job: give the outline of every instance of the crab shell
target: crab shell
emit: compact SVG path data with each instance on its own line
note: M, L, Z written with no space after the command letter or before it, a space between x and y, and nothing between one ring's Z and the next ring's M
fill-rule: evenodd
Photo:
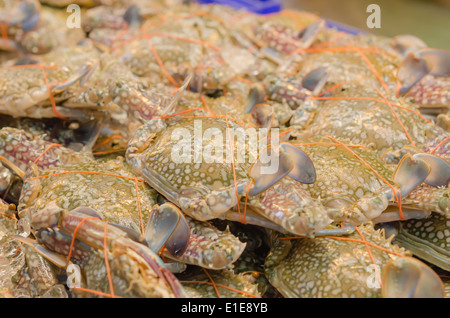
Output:
M35 214L51 202L64 209L71 210L80 206L87 206L96 210L102 218L140 232L142 227L141 223L146 224L150 211L156 203L157 193L141 181L135 180L135 176L124 163L123 158L119 158L113 161L103 162L89 161L91 162L65 165L52 169L38 169L34 167L27 172L19 206L19 212L22 216ZM135 198L139 195L142 217L139 213L138 203ZM46 175L51 176L37 179L28 179ZM87 173L71 173L71 171L81 171ZM105 205L105 196L109 203ZM139 194L136 193L136 187L138 187Z
M315 164L317 176L316 182L302 186L311 194L312 198L319 199L329 212L329 217L336 221L343 221L358 225L371 220L382 222L397 220L400 216L399 211L391 213L382 213L390 206L398 206L391 189L399 186L393 181L394 171L391 166L384 163L372 149L357 145L343 145L346 141L339 144L328 138L315 137L291 141L292 144L301 147L311 158ZM406 208L412 209L410 217L419 218L428 214L424 211L435 211L445 215L449 213L448 198L448 189L444 187L434 187L424 184L414 189L406 196L402 197L402 205L405 209L405 216L407 212ZM411 170L411 179L414 174ZM366 166L365 161L371 168Z
M170 201L179 206L187 214L198 220L209 220L215 218L225 218L237 220L237 213L227 210L237 206L239 200L243 200L249 188L250 177L248 172L250 165L257 160L256 149L249 149L249 145L239 137L238 142L232 150L235 158L240 158L239 164L233 165L225 161L229 159L229 141L220 140L220 136L226 137L231 128L241 129L237 133L242 135L246 131L231 120L220 118L205 118L199 117L198 121L189 119L175 119L164 122L158 119L149 122L138 130L135 136L130 142L126 157L135 172L142 176L147 182ZM298 192L291 199L284 188L279 191L265 192L250 199L248 203L256 207L255 211L262 212L262 215L255 215L247 217L251 223L299 234L309 234L330 222L324 210L319 207L312 213L305 213L303 209L308 199L302 202L302 195L309 196L305 191ZM202 137L201 144L195 145L199 133L214 133L216 145L211 137ZM196 148L202 151L203 158L188 157L195 154L191 150ZM188 153L180 153L180 137L184 148L187 144ZM278 206L273 202L281 199L287 204ZM223 149L220 154L216 149ZM216 146L228 148L214 148ZM195 148L191 148L193 142Z
M398 258L398 256L376 248L371 248L371 257L363 243L359 243L325 237L317 237L313 239L303 238L286 240L278 239L274 241L274 245L265 263L267 277L273 286L285 297L304 298L322 297L341 298L354 297L363 298L381 297L381 288L376 270L380 275L388 261ZM374 230L372 226L368 225L359 228L366 241L399 254L407 254L404 249L392 244L390 239L385 239L384 232ZM361 236L356 232L345 238L361 240ZM371 261L372 255L375 265Z
M89 207L95 210L98 216L137 234L137 236L146 234L149 215L158 203L158 193L135 176L122 157L102 162L92 161L81 163L63 165L56 168L38 169L35 165L28 172L21 195L19 213L23 219L44 217L48 212L48 205L55 205L63 209L72 210L80 206ZM227 231L223 232L206 223L201 223L189 220L190 230L192 234L185 252L182 256L175 257L165 250L167 257L178 262L193 264L215 269L227 267L239 257L245 247L237 238ZM107 196L108 205L104 203ZM40 178L47 175L50 177Z
M388 97L389 103L383 102L383 97L373 90L363 89L358 89L354 86L349 86L343 91L323 100L319 101L316 112L310 119L303 133L312 136L318 135L325 136L331 135L336 137L349 139L352 143L362 145L376 149L381 157L388 152L396 151L411 144L411 139L414 143L417 151L423 151L430 144L436 140L441 141L450 135L441 128L421 117L416 109L402 100L392 97ZM408 133L408 136L402 126L403 125ZM400 120L402 124L398 121L396 114Z

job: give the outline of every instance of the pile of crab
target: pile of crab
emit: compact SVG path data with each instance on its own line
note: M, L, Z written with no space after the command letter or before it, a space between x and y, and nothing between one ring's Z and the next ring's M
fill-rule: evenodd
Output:
M449 159L450 52L429 48L421 39L408 35L387 38L368 34L352 35L330 28L320 17L304 12L283 11L275 15L262 16L217 5L188 4L180 0L0 1L0 297L446 297L450 296L450 260ZM68 4L79 4L71 14Z

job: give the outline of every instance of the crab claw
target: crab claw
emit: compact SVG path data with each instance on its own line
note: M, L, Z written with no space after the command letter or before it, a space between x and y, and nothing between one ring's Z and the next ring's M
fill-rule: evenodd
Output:
M139 7L137 5L133 4L127 8L127 9L123 16L123 18L132 29L135 28L139 27L142 23L143 19L141 15L141 11Z
M253 178L254 183L247 193L252 196L256 195L266 190L275 184L287 175L289 174L293 167L293 164L286 153L281 153L277 159L273 160L276 155L269 155L271 158L269 166L261 161L261 155L258 159L252 166L249 172L249 176ZM266 149L272 149L270 146Z
M298 36L302 42L302 47L305 48L309 47L316 38L317 34L325 27L325 21L321 19L321 20L316 21L311 24L302 30L298 35Z
M304 77L302 80L302 86L307 89L311 91L313 95L315 95L319 93L325 84L327 79L329 75L326 68L324 67L320 67L311 71L306 75Z
M412 257L401 257L389 262L386 266L384 272L382 292L383 297L390 298L443 298L445 294L443 284L438 275L429 267L422 262Z
M36 240L18 235L10 235L10 237L24 244L25 244L31 248L36 252L57 266L61 268L65 267L67 263L67 258L62 255L48 250L43 246Z
M145 233L145 237L149 244L149 248L156 253L164 246L173 256L179 256L183 254L187 247L190 235L190 228L182 212L174 205L170 203L165 203L154 208L151 213Z
M413 52L427 47L427 46L422 40L415 36L407 34L403 34L405 35L399 35L394 37L391 43L392 47L393 47L403 56L405 56L411 52Z
M265 98L264 89L261 84L255 84L251 89L248 95L246 104L244 110L247 114L251 113L255 106L264 102Z
M211 269L220 269L228 267L236 261L242 255L247 243L243 243L230 232L228 228L223 231L219 230L207 222L203 222L187 217L186 220L191 231L189 242L185 252L180 256L176 256L165 251L163 255L168 258L182 263L195 265Z
M429 165L423 160L415 158L410 155L405 155L400 162L394 172L393 177L393 181L399 185L400 187L401 196L404 197L407 195L419 185L427 178L430 173L431 169Z
M425 153L419 153L412 156L415 159L419 159L424 161L430 166L431 170L429 174L424 181L426 183L435 187L440 186L447 186L450 181L450 164L443 159L433 155Z
M282 143L279 148L274 150L271 146L265 149L270 149L271 153L269 156L264 156L265 158L270 157L269 166L261 160L261 155L250 169L249 174L254 179L254 184L249 191L249 195L255 195L265 191L287 175L299 182L304 183L313 183L316 178L315 168L310 158L300 149L287 143Z
M284 153L288 155L290 159L293 163L293 167L288 175L292 178L299 182L307 184L311 184L315 182L316 178L316 174L314 165L312 161L307 154L298 148L290 144L286 143L282 143L280 147Z
M406 93L418 82L430 72L427 62L423 59L417 57L411 52L404 60L401 66L399 67L397 76L399 81L398 95L402 95Z
M404 60L398 71L398 79L400 83L398 94L402 95L409 91L412 87L424 77L429 74L429 75L441 77L450 77L450 53L443 50L426 48L418 51L409 53Z
M96 68L96 63L92 62L93 61L88 61L75 73L71 76L63 83L60 84L53 87L54 92L57 93L64 91L68 87L74 84L79 81L82 86L92 75L95 72Z
M450 52L438 49L432 49L426 48L415 52L415 56L425 60L429 66L430 70L430 75L442 77L450 77Z
M33 30L36 26L40 19L40 6L39 2L35 1L23 1L14 9L19 12L10 12L10 16L15 18L11 19L8 23L8 25L14 25L19 24L21 28L25 33Z
M251 112L252 116L256 123L257 123L258 127L270 129L272 126L273 121L275 117L275 113L273 107L267 104L260 104L253 108Z

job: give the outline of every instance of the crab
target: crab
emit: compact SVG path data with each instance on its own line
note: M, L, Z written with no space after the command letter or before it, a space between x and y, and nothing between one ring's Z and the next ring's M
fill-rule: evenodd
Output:
M314 165L302 151L287 144L281 144L279 148L273 147L267 150L276 158L280 158L280 164L272 166L273 171L264 170L262 161L257 156L256 149L250 149L242 137L247 131L227 118L199 116L196 122L195 118L154 119L142 126L130 141L126 154L126 159L136 173L170 201L177 205L187 214L200 221L222 218L245 221L262 226L293 233L309 234L328 225L330 221L320 204L311 199L297 181L311 183L315 180ZM231 146L218 138L214 151L211 147L211 140L205 137L197 140L192 149L192 141L205 133L213 133L220 138L227 135L232 130L237 129L238 138L237 143ZM239 158L239 165L223 161L231 158ZM200 149L203 158L196 157L195 162L191 161L193 153L197 157ZM248 210L254 210L255 214L248 211L247 216L243 218L240 210L244 213ZM238 211L228 211L236 207ZM224 155L223 146L225 147L226 159ZM277 205L277 200L284 203ZM291 176L284 181L286 175ZM230 154L228 148L234 155Z
M25 171L30 163L33 162L40 168L54 168L64 163L87 162L93 161L92 156L86 152L78 152L46 140L43 135L35 135L18 128L5 127L0 130L0 155L3 159L3 163L8 166L20 176L23 177Z
M93 161L93 157L86 152L78 152L46 140L43 136L30 133L23 130L9 127L0 129L0 191L9 202L18 203L23 183L23 177L28 166L31 162L35 162L39 167L46 168L56 167L64 163Z
M1 78L2 78L0 85L2 93L0 97L0 112L7 115L37 118L55 117L60 116L71 116L84 119L83 114L78 110L73 109L70 113L69 109L65 109L56 105L59 95L78 82L87 79L88 75L93 68L93 64L87 63L75 71L70 71L66 69L56 69L53 67L46 67L38 65L18 66L7 67L0 69ZM51 107L52 99L55 106ZM42 107L35 107L40 104Z
M229 28L260 48L264 49L270 49L283 56L288 54L297 49L309 47L315 39L317 35L325 26L325 21L314 15L307 13L301 13L295 14L288 11L282 11L281 13L268 16L259 16L251 13L243 14L238 20L235 16L223 18Z
M107 277L97 273L106 270L104 261L107 254L113 272L117 275L113 284L116 295L165 297L182 296L183 292L177 285L177 281L167 269L156 254L165 242L166 248L174 254L182 254L189 240L189 228L179 210L170 204L155 205L155 192L137 180L120 160L98 164L94 161L61 166L57 169L40 169L32 163L26 175L19 205L19 215L22 222L31 226L31 232L36 239L17 235L12 237L24 243L58 266L64 268L68 266L71 242L75 242L71 260L81 267L85 279L84 283L87 288L106 293L110 286ZM105 251L101 250L103 246L104 231L108 232L105 237L110 241ZM102 205L105 192L110 196L110 205ZM132 281L140 277L141 283L127 290ZM143 237L144 221L148 221L147 228L147 237ZM104 187L89 187L91 181ZM148 232L153 234L147 242ZM73 241L72 236L76 234L77 239ZM152 211L152 218L147 217ZM137 203L135 197L140 196Z
M146 120L169 111L181 94L163 96L156 91L147 90L149 84L139 80L129 71L127 67L106 53L101 54L93 47L91 42L87 41L80 45L55 51L45 56L41 64L8 67L0 70L0 73L4 72L5 76L3 83L4 87L3 106L0 106L0 111L13 116L26 116L35 118L52 117L57 117L85 122L91 120L104 121L105 124L118 126L126 133L134 133L135 126L139 126ZM24 88L22 82L20 88L11 78L23 78L30 84ZM178 91L184 91L190 79L189 76ZM70 70L79 70L69 79ZM64 80L63 84L52 81ZM75 85L78 81L82 85Z
M326 68L329 74L326 88L345 82L360 86L362 88L376 88L389 91L393 91L397 82L397 70L401 60L396 56L388 53L378 48L353 46L343 46L332 44L328 46L313 46L307 49L292 53L279 67L279 71L287 74L304 76L313 70L321 67Z
M183 29L186 34L175 33L172 29L164 30L164 28L156 32L144 33L126 41L128 45L114 49L113 55L125 64L137 76L149 79L153 82L162 82L177 86L192 73L193 77L188 88L195 92L203 92L210 95L220 92L232 78L240 77L251 68L246 65L239 67L238 62L249 57L247 52L241 52L237 57L235 52L237 48L231 44L222 47L219 51L215 45L209 42L205 42L200 38L192 35L188 28Z
M44 54L62 45L74 45L85 37L83 31L78 28L70 28L66 27L67 16L63 11L41 6L37 0L28 0L14 1L4 0L5 12L0 13L0 23L6 28L7 40L2 39L0 47L4 49L33 54Z
M1 237L0 242L1 250L0 255L2 271L0 279L0 289L5 293L1 295L8 295L17 298L38 296L43 298L52 297L68 297L63 285L58 284L57 274L53 265L31 249L26 246L20 245L22 244L10 236L20 234L16 216L16 206L0 201L0 210L1 218L0 233Z
M71 286L75 293L80 287L82 293L87 291L104 297L107 292L110 296L135 297L183 297L184 293L176 278L165 268L163 263L157 255L145 245L136 241L130 233L106 222L95 216L95 210L84 207L80 207L71 211L55 208L46 207L46 211L34 216L32 224L38 241L20 236L12 236L17 240L26 244L58 266L64 268L69 265L66 257L71 256L72 261L82 269L75 268L76 273L81 270L84 280L79 279L74 282L79 286ZM72 236L76 230L77 239L73 241ZM47 249L43 248L39 241L44 243ZM72 240L75 248L70 248ZM107 279L112 276L112 280Z
M424 152L433 144L438 144L450 135L440 127L421 116L415 108L404 101L391 96L385 97L378 92L370 89L363 89L352 86L343 86L339 92L330 97L322 97L315 100L318 104L315 112L303 120L303 125L295 126L302 130L301 134L313 136L319 135L324 136L329 135L337 137L350 139L352 143L365 145L374 149L389 163L398 163L404 150L410 153ZM438 155L445 147L441 147L435 154Z
M42 175L55 175L35 183L37 179L25 181L20 208L21 219L28 219L49 204L55 204L68 210L81 206L88 206L96 211L99 216L106 219L110 222L118 224L136 237L143 236L151 243L150 247L154 252L160 253L162 236L170 234L170 230L165 230L172 220L168 214L177 215L181 213L172 204L162 202L158 193L137 179L121 156L113 160L101 162L92 161L83 163L79 162L61 166L51 169L34 169L33 176ZM176 252L172 249L168 248L162 250L164 257L183 264L193 264L215 269L224 268L231 265L241 254L245 245L230 233L226 231L219 231L214 227L206 223L196 222L187 217L183 217L184 231L177 230L177 237L180 241L187 235L186 231L190 231L188 242L183 243L182 247L177 243L181 251ZM109 195L110 205L103 205L105 192L117 194L113 196ZM108 185L103 189L92 185L97 183ZM73 186L73 190L66 188L67 181ZM82 171L82 174L72 173L74 171ZM54 201L55 195L60 199ZM149 218L149 214L156 215ZM160 218L155 217L160 214Z
M375 230L371 224L358 227L357 231L347 236L337 237L296 238L288 237L275 239L273 247L265 262L267 277L274 287L285 297L302 297L306 298L319 297L343 298L403 297L443 297L444 293L442 282L435 272L423 263L410 257L410 252L391 243L392 237L386 239L383 230Z
M316 170L316 183L303 185L313 199L319 199L328 211L331 219L338 222L343 221L358 225L368 221L385 222L402 219L402 214L397 211L393 213L383 213L390 206L395 207L400 204L404 209L403 218L420 218L428 215L427 211L432 210L445 215L449 215L448 194L448 188L449 168L448 163L438 157L428 154L408 155L394 168L382 161L375 151L360 145L345 144L345 140L340 141L332 137L328 138L317 137L290 141L294 146L301 147L314 163Z

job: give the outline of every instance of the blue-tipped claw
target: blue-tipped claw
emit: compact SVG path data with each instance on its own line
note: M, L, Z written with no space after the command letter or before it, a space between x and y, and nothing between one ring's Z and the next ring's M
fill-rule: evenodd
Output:
M174 205L170 203L164 203L163 205L155 207L151 213L145 233L146 240L149 244L149 248L156 253L164 246L173 256L179 256L183 254L187 247L190 236L190 229L188 224L181 211Z

